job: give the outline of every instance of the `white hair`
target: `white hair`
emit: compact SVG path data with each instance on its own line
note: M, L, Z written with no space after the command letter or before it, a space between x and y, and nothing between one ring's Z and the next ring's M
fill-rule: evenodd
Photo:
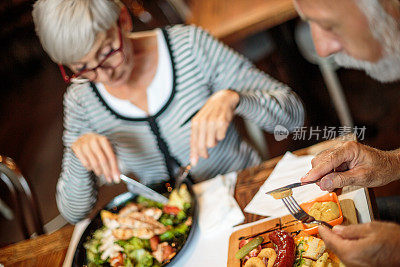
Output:
M337 63L341 66L349 68L353 68L363 70L372 77L382 82L388 82L400 80L400 32L399 25L394 18L387 13L380 2L381 0L355 0L355 1L368 20L370 29L373 35L381 44L383 56L378 62L374 63L362 60L358 60L342 52L335 54L334 57ZM397 3L394 0L393 3Z
M115 25L120 13L120 6L111 0L38 0L34 5L32 14L35 25L36 32L44 49L55 63L68 64L77 61L89 53L96 39L97 34L108 30Z

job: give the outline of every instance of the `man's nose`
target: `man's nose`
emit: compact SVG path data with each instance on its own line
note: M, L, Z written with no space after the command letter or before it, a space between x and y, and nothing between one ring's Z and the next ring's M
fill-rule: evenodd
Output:
M311 26L312 37L313 37L315 48L318 55L322 57L327 57L342 50L342 46L339 40L337 40L336 36L330 32L313 23Z

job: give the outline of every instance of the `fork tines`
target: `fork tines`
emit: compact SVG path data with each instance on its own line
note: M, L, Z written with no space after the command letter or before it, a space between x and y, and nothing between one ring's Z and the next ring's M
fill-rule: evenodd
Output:
M309 222L314 220L314 218L308 214L301 208L297 202L293 197L294 196L289 196L287 197L282 199L285 205L289 211L295 218L304 222Z

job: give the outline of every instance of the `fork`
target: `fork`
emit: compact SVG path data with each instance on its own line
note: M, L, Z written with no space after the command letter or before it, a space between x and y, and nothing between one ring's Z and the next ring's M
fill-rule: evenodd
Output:
M293 197L294 196L289 196L287 197L282 199L283 202L286 207L289 211L296 219L301 221L303 223L308 224L315 223L326 226L330 229L334 227L324 221L318 220L317 220L312 216L307 213L301 208L297 202Z
M191 168L191 164L189 164L184 167L180 167L179 172L176 179L175 178L175 183L174 188L178 188L178 190L180 186L187 177L189 175Z

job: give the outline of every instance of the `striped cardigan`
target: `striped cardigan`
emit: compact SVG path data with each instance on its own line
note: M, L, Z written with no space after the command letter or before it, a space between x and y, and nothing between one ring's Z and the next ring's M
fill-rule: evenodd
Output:
M93 173L86 170L71 149L71 145L83 134L93 132L106 136L111 143L118 158L120 170L124 173L133 173L144 185L166 180L176 172L178 165L189 164L191 119L213 93L219 90L228 89L237 91L240 96L240 101L236 109L236 114L255 123L266 131L272 132L275 126L279 124L290 130L302 125L304 118L304 111L301 101L290 89L257 69L246 59L218 41L198 27L178 25L162 29L169 49L173 70L173 88L169 100L157 114L144 118L131 118L125 117L112 110L102 98L94 84L89 83L69 86L64 97L64 128L63 141L65 146L61 174L58 182L56 199L60 212L69 222L74 223L82 219L90 212L96 201L97 195L96 183L97 179ZM241 139L232 123L227 130L226 138L215 147L209 150L209 159L201 159L191 171L196 182L221 174L242 169L259 163L260 159L255 151Z

